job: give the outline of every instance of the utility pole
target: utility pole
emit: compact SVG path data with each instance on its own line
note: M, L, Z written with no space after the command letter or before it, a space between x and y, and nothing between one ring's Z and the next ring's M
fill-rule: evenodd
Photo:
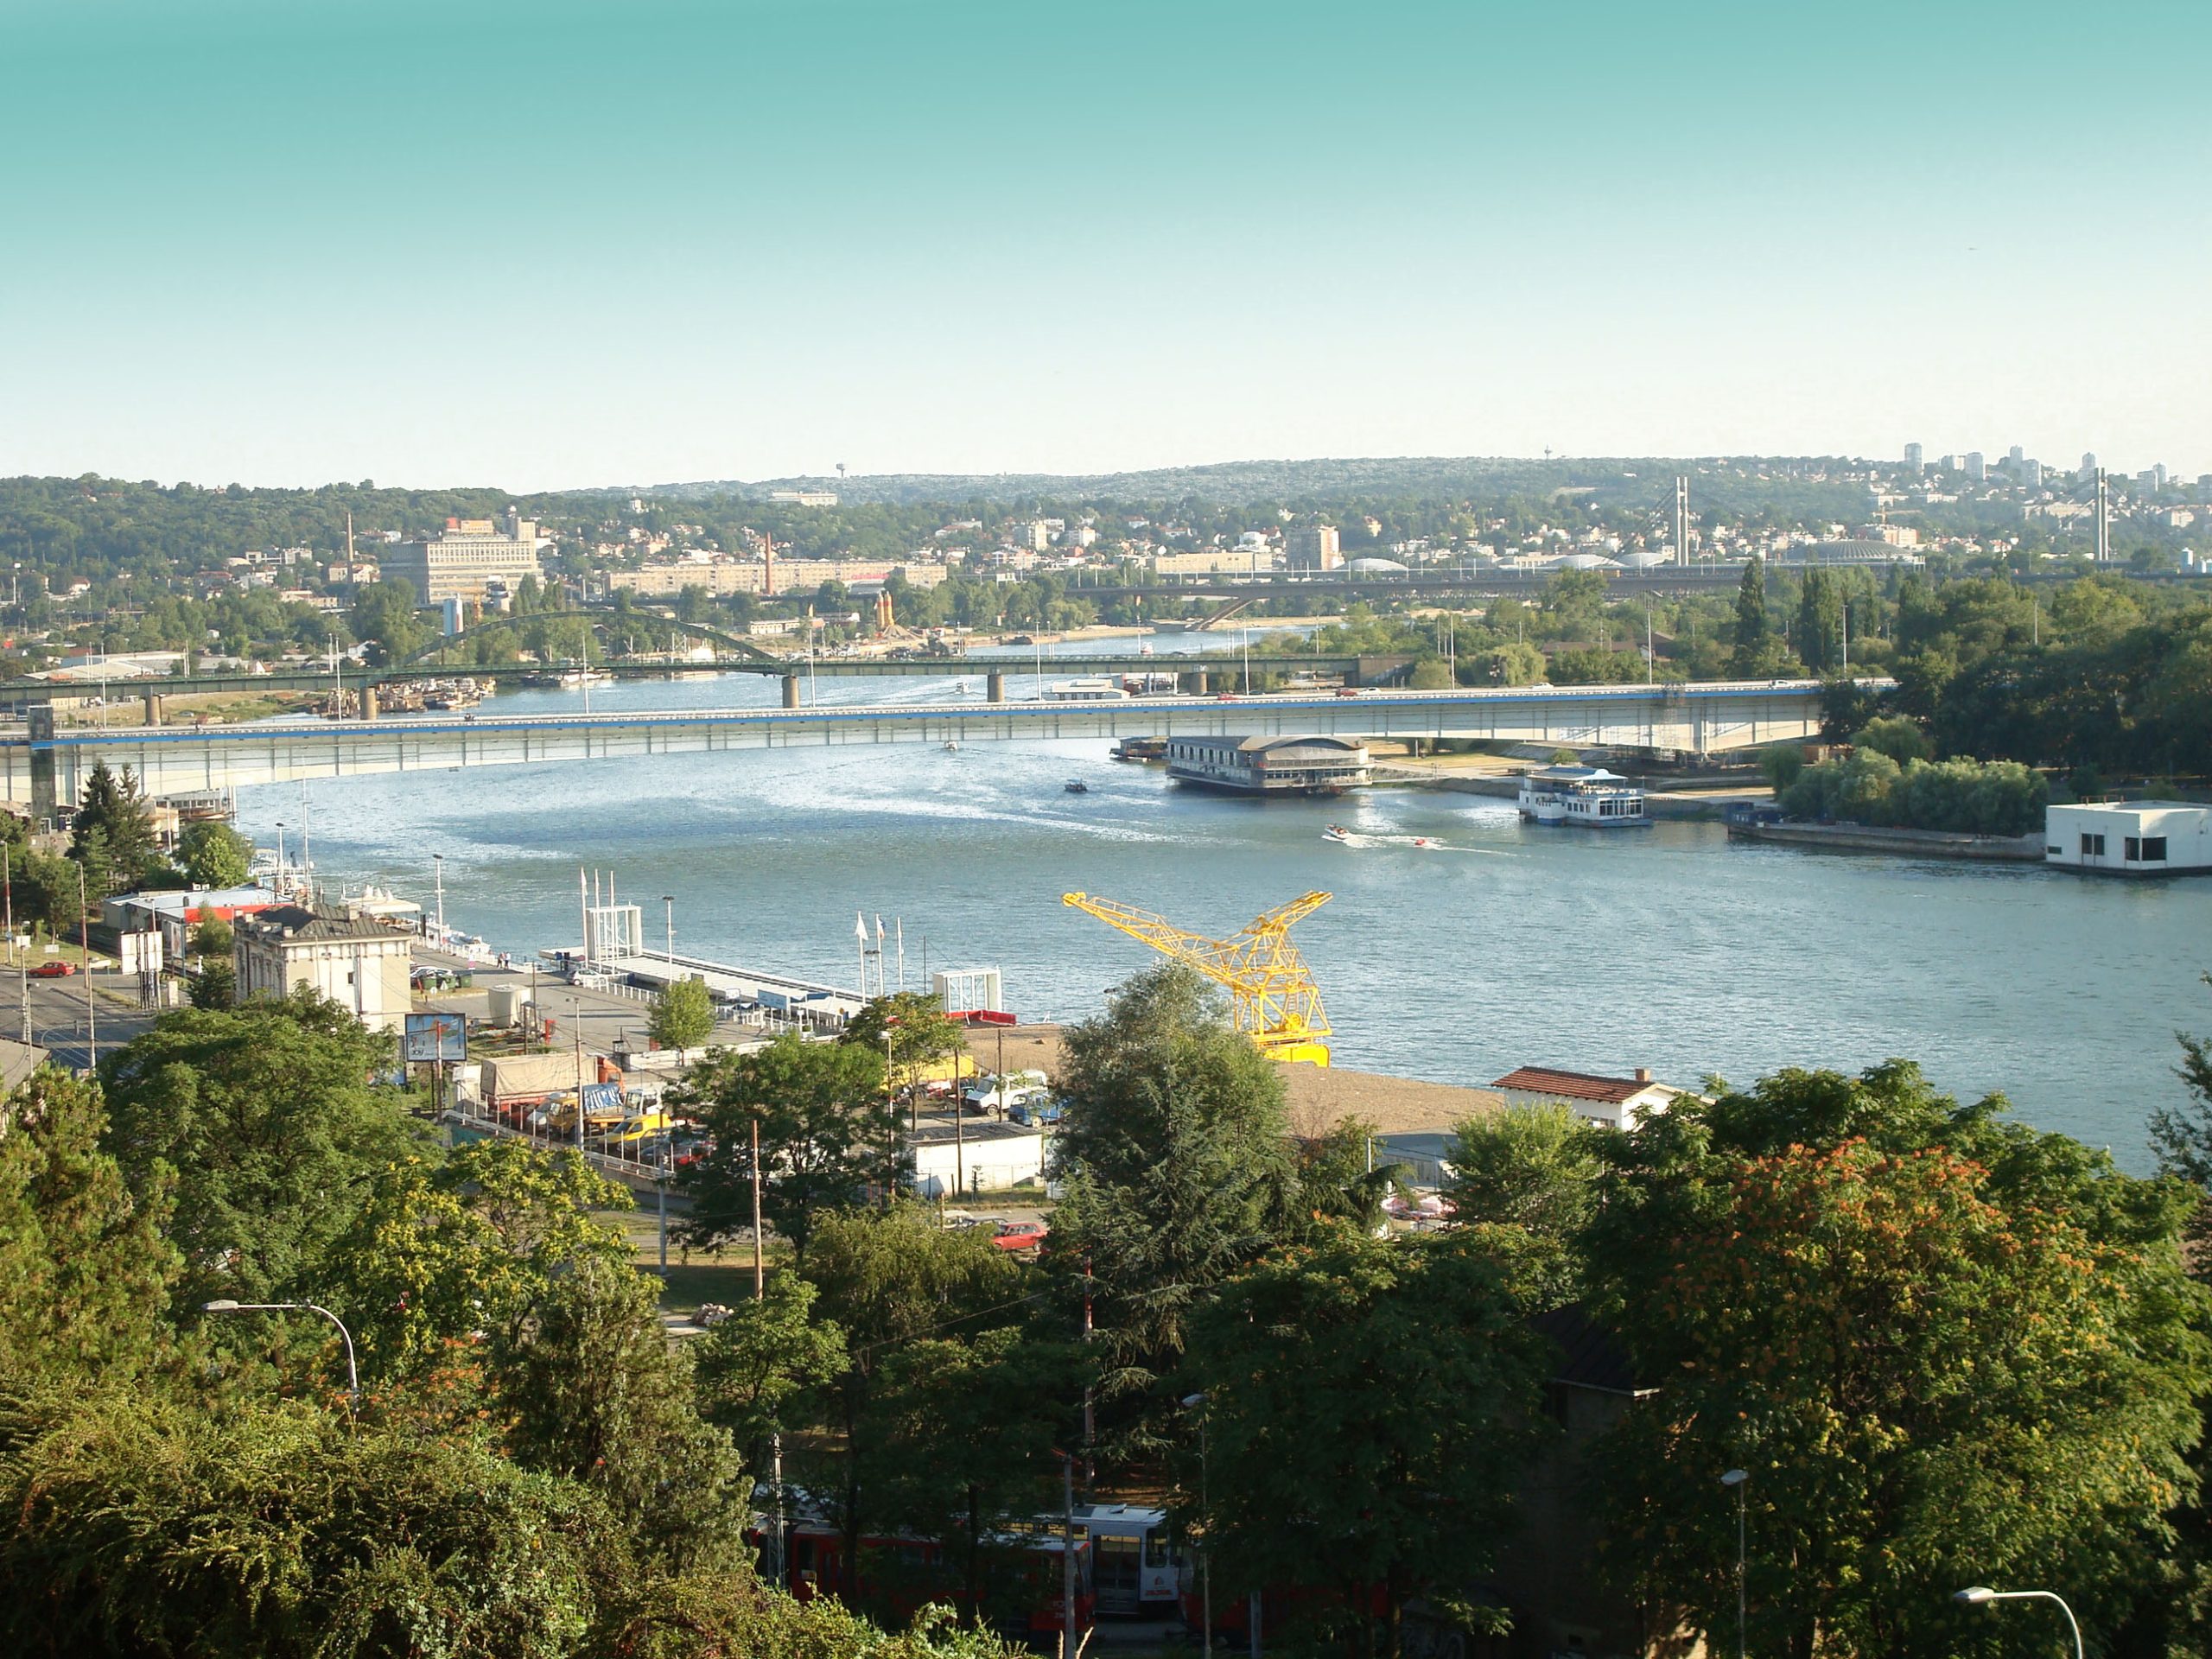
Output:
M97 1065L97 1029L88 928L85 919L86 903L84 868L80 862L78 871L80 905L79 933L80 950L84 967L88 1046L88 1065Z

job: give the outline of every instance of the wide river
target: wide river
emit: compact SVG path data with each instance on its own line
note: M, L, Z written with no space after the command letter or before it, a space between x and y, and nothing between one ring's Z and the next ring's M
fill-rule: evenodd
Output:
M1077 1020L1098 1011L1104 989L1154 959L1145 948L1060 903L1071 888L1142 906L1196 931L1227 936L1265 908L1314 888L1335 897L1296 931L1325 995L1341 1065L1477 1086L1524 1062L1618 1074L1640 1065L1679 1084L1715 1073L1738 1083L1786 1065L1854 1069L1902 1055L1961 1096L2002 1090L2025 1121L2108 1147L2126 1167L2147 1169L2146 1115L2179 1100L2175 1030L2212 1031L2212 879L2122 885L2024 869L1730 844L1719 825L1681 823L1613 833L1524 828L1506 800L1382 788L1336 802L1248 801L1171 786L1159 768L1112 763L1103 741L752 752L324 779L307 786L315 865L328 890L373 882L429 904L432 853L444 855L447 918L521 957L577 938L578 868L611 871L622 898L644 904L647 944L658 946L671 893L678 950L847 985L857 982L855 913L903 921L908 984L929 967L999 965L1008 1005L1026 1019ZM734 677L595 687L594 708L763 706L779 695L772 678ZM281 823L296 856L302 790L284 785L245 791L239 826L266 846ZM943 699L950 679L819 681L819 702ZM579 693L542 690L500 697L501 713L577 709ZM1332 820L1358 832L1351 847L1321 839ZM1009 677L1009 696L1031 695L1031 678Z

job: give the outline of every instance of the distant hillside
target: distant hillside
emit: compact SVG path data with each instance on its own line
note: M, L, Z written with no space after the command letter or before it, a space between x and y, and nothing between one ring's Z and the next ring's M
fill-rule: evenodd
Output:
M1699 461L1665 458L1400 457L1252 461L1098 474L891 474L694 482L658 486L632 493L678 499L735 495L760 498L775 490L824 490L836 493L842 503L902 505L972 501L1007 506L1027 500L1102 500L1168 503L1191 499L1226 505L1265 502L1294 505L1348 496L1494 497L1503 493L1546 493L1564 486L1616 486L1631 474L1640 482L1680 472L1698 473ZM1834 460L1734 457L1719 464L1735 470L1824 470Z

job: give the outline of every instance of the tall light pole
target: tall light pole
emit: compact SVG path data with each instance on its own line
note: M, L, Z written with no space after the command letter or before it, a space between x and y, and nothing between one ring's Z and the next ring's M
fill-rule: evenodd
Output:
M666 912L666 954L672 969L673 963L673 898L672 894L663 894L663 899Z
M201 1311L213 1315L255 1312L308 1311L322 1317L337 1328L344 1343L348 1372L348 1411L358 1409L360 1392L354 1347L349 1331L340 1319L328 1309L319 1305L302 1303L265 1304L244 1304L228 1298L205 1302Z
M2040 1590L1999 1592L1986 1587L1976 1586L1955 1592L1953 1599L1965 1605L1980 1606L2003 1600L2036 1599L2050 1600L2058 1605L2064 1614L2071 1631L2077 1659L2085 1659L2085 1650L2081 1629L2070 1607L2064 1599L2054 1592Z
M1739 1468L1727 1471L1720 1478L1722 1485L1734 1490L1737 1500L1738 1550L1736 1570L1738 1633L1738 1659L1746 1659L1746 1609L1745 1500L1748 1472Z
M445 855L441 853L433 853L437 931L438 929L438 948L446 950L446 926L443 904L442 867Z
M87 1023L88 1065L97 1066L97 1020L92 984L92 976L88 925L86 919L87 906L84 867L80 861L78 868L78 882L79 888L79 943L84 970Z
M1207 1414L1201 1409L1199 1426L1201 1459L1201 1526L1206 1536L1199 1558L1202 1588L1202 1652L1211 1655L1212 1630L1211 1589L1211 1525L1209 1485ZM1203 1408L1208 1397L1203 1391L1183 1397L1181 1403L1185 1409Z

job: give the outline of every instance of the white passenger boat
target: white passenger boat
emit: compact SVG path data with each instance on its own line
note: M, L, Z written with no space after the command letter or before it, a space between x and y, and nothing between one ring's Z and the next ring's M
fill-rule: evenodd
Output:
M1642 826L1650 823L1643 791L1624 778L1602 768L1577 766L1552 766L1522 775L1516 804L1522 820L1547 825L1582 825L1604 828Z

